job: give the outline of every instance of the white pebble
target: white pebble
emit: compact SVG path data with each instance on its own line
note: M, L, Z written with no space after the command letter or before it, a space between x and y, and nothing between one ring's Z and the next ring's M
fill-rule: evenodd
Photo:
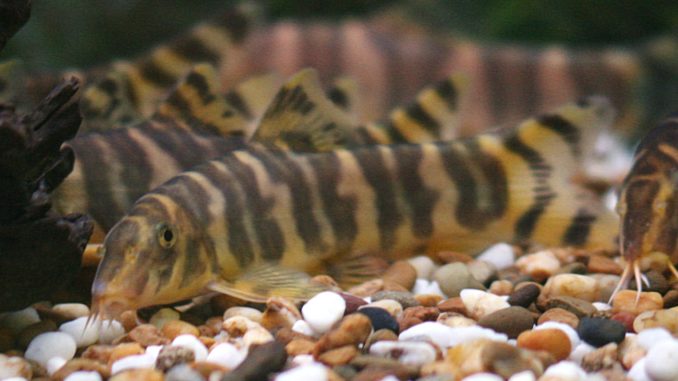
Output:
M314 359L313 355L305 354L303 355L298 355L293 358L291 362L294 366L301 366L315 363L315 359Z
M86 317L90 315L90 310L88 306L84 304L80 303L60 303L62 304L57 304L52 307L52 311L62 316L67 319L74 319L80 317Z
M649 350L645 359L645 369L647 374L655 381L667 381L678 380L678 341L674 340L663 340L655 345Z
M232 369L238 366L244 359L247 355L230 343L221 343L212 347L212 348L204 361L224 366L227 368Z
M9 377L11 378L6 378L1 381L29 381L26 378L22 377Z
M469 316L478 319L499 310L510 307L510 306L506 299L485 291L473 289L464 289L460 291L460 296L465 307L468 312Z
M304 320L298 320L293 324L292 329L292 331L303 334L309 336L317 336L316 334L309 324Z
M115 320L103 320L99 327L99 338L98 342L101 344L110 344L116 339L124 335L125 334L125 330L121 323Z
M554 274L560 269L561 265L557 257L549 250L541 251L521 256L515 263L516 267L523 273L528 274L538 281L545 279Z
M453 328L437 322L425 322L416 325L400 333L399 340L406 341L429 341L442 348L448 348L463 343L483 338L496 341L506 342L508 339L507 335L498 333L492 330L478 326L458 327Z
M569 355L569 359L577 364L581 364L584 356L596 350L596 348L584 342L582 342L574 348Z
M149 369L155 367L156 359L152 354L145 354L132 355L121 358L114 362L111 366L111 373L112 375L124 370L131 369L137 369L144 368Z
M178 336L173 340L171 344L177 346L183 346L190 349L194 352L195 357L195 361L203 361L207 358L208 352L206 347L199 339L192 335L188 334L183 334Z
M334 292L326 291L316 295L307 302L302 308L302 314L305 320L316 333L325 333L337 322L342 318L345 311L346 305L345 300L338 294Z
M0 327L4 327L9 329L13 334L17 334L26 327L30 325L35 323L40 322L40 318L36 310L32 307L27 307L27 308L17 311L2 314L0 320Z
M417 256L408 260L409 263L414 267L417 274L417 278L424 279L430 279L431 276L436 267L436 266L432 259L426 256Z
M369 353L381 357L392 358L405 365L421 366L428 363L435 361L436 357L436 351L431 345L425 342L390 341L379 341L371 345Z
M389 375L378 381L398 381L400 380L396 377L392 375Z
M481 253L477 258L478 260L482 260L493 264L497 270L501 270L507 268L511 266L515 263L515 253L513 248L511 245L504 243L499 243L490 247Z
M649 328L651 329L646 329L637 334L637 342L642 348L646 350L650 350L653 346L660 342L673 339L673 337L669 331L664 328Z
M577 332L570 326L564 323L553 321L548 321L534 327L535 330L542 329L549 329L553 328L562 330L569 338L571 343L571 348L575 348L579 345L581 341L579 337Z
M561 361L549 367L544 373L543 377L546 378L551 377L560 381L582 381L586 380L587 375L585 371L578 365L573 362L569 361Z
M60 357L54 357L52 358L51 358L47 361L46 366L47 373L51 376L64 366L67 361L67 360L64 359Z
M606 311L611 310L612 307L607 303L601 302L593 302L592 305L599 311Z
M76 371L67 376L63 381L102 381L102 377L98 372L94 371Z
M162 345L150 345L146 348L145 352L145 355L149 356L155 360L153 361L157 360L159 354L163 347Z
M78 348L81 348L96 343L99 338L99 326L98 322L91 322L87 325L88 317L80 317L62 324L59 328L59 331L69 334L75 341Z
M632 367L627 374L627 377L634 381L653 381L648 375L646 371L646 358L642 358L636 362Z
M65 360L69 360L74 357L76 350L76 342L69 334L62 332L47 332L36 336L30 343L24 355L26 359L35 361L46 368L48 360L55 357L59 357Z
M426 294L439 295L445 298L448 298L441 289L437 281L429 281L425 279L417 279L413 288L413 294L418 295Z
M463 381L503 381L503 378L491 373L477 373L466 377L461 380Z
M526 370L521 372L513 374L508 380L509 381L536 381L536 377L533 372L529 370Z
M319 363L313 363L306 365L298 366L282 373L275 377L274 381L291 381L304 380L323 381L328 380L327 368Z

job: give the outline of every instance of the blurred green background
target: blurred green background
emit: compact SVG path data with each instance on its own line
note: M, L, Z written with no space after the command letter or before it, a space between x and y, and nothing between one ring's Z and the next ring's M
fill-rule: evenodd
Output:
M629 0L603 1L476 0L460 0L456 1L430 0L391 1L383 0L301 1L273 0L258 4L267 20L277 20L282 18L339 20L346 17L364 17L389 8L397 7L417 21L438 30L447 30L481 41L506 41L536 44L556 42L572 45L607 45L612 44L631 45L641 43L656 36L676 31L678 23L678 1ZM0 55L0 59L21 58L30 66L41 69L71 67L84 67L105 62L114 57L128 57L140 53L152 45L168 38L236 2L222 0L34 0L32 16L28 23L10 42Z

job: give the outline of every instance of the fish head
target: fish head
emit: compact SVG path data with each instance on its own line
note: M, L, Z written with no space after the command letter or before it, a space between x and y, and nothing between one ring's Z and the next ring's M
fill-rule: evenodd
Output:
M117 318L122 312L160 304L167 304L189 299L204 293L205 287L213 278L214 252L204 238L204 232L184 208L171 202L169 198L163 202L151 196L142 198L136 203L131 212L116 224L107 235L103 247L103 259L98 268L92 287L92 313L103 318Z

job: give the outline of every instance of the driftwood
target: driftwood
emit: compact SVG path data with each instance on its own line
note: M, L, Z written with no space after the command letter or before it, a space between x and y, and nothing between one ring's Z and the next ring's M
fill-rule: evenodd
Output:
M0 50L2 50L7 42L26 22L30 16L31 6L31 0L0 0Z
M19 309L39 300L46 299L61 286L69 282L79 271L82 254L93 228L90 218L80 214L58 216L51 209L49 193L72 171L74 160L72 149L62 146L63 142L75 136L81 121L77 103L70 101L78 88L77 79L70 79L57 86L30 114L19 116L11 105L0 105L0 311Z

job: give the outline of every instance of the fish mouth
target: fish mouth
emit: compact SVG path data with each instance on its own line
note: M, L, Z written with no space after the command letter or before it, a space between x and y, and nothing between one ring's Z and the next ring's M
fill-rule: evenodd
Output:
M93 297L90 320L100 320L115 319L118 321L123 312L134 309L136 308L131 298L129 298L122 296L95 296Z

